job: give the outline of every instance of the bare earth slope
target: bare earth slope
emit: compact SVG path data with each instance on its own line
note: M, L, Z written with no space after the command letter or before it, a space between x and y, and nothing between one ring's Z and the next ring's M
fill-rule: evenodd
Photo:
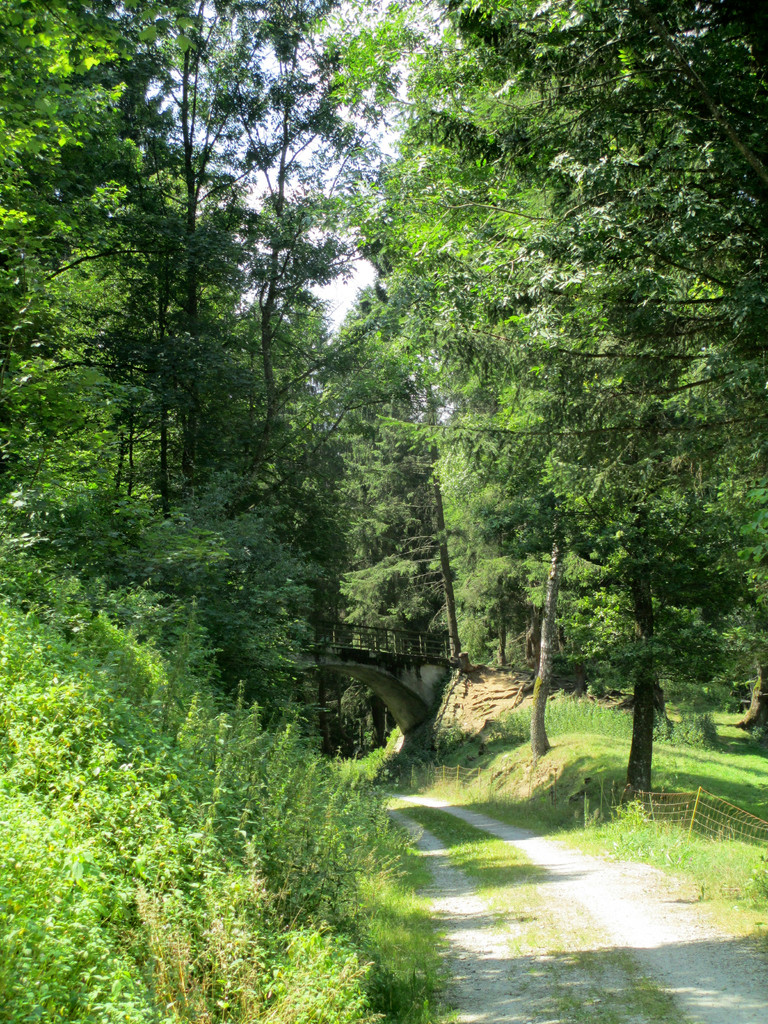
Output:
M482 666L467 674L455 671L446 687L436 719L436 727L440 730L448 730L457 726L464 734L473 735L480 733L484 726L504 712L516 709L529 698L533 688L533 677L531 673L505 669L496 669Z
M445 689L435 721L436 728L440 731L448 731L457 726L466 735L477 735L501 715L531 703L534 683L533 673L509 668L496 668L485 666L478 666L468 673L455 670ZM574 679L555 676L551 684L553 692L563 689L573 691Z
M450 866L438 840L426 832L420 841L423 851L431 856L436 879L433 897L454 952L455 964L452 998L463 1024L561 1024L586 1020L608 1024L683 1024L768 1024L768 964L754 944L725 935L714 928L698 907L680 899L671 881L662 873L646 865L601 861L480 814L431 798L409 795L407 801L443 810L521 850L532 862L549 872L536 907L527 906L500 921L479 898L465 875ZM537 949L514 942L523 921L530 932L531 913L542 914L542 928L550 937ZM657 993L653 1009L639 997L649 987L671 995L667 1011ZM589 949L584 949L584 934L589 935Z

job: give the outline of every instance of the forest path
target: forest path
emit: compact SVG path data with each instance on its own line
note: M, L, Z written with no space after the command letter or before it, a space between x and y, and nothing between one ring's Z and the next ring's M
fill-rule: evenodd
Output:
M430 860L434 881L429 894L452 949L450 998L464 1024L619 1024L768 1024L768 963L755 944L726 935L714 927L698 906L683 897L676 881L646 864L601 861L482 814L433 798L411 795L401 798L411 804L442 810L522 851L531 863L547 873L532 886L515 876L506 888L502 913L481 899L472 880L450 864L447 850L437 838L424 830L417 845Z

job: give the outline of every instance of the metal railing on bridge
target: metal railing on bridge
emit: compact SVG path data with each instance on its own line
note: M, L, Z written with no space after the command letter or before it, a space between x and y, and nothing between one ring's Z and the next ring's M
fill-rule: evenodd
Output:
M448 636L435 633L421 633L383 627L376 627L338 623L321 623L316 627L315 638L315 645L321 647L336 647L355 650L378 652L435 659L446 662L451 658Z

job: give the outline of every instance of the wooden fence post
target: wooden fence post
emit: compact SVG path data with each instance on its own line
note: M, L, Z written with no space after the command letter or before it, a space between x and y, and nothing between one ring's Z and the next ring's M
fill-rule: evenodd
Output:
M691 836L697 809L698 807L700 796L702 792L702 787L699 787L697 791L694 807L692 813L691 820L689 828L689 841Z

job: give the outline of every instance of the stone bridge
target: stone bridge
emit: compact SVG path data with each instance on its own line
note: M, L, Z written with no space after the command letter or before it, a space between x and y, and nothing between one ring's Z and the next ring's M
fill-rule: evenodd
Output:
M318 627L311 657L314 663L334 672L363 682L384 701L401 731L405 734L426 720L433 705L438 686L444 679L450 667L448 638L437 634L423 634L385 628L329 624Z

